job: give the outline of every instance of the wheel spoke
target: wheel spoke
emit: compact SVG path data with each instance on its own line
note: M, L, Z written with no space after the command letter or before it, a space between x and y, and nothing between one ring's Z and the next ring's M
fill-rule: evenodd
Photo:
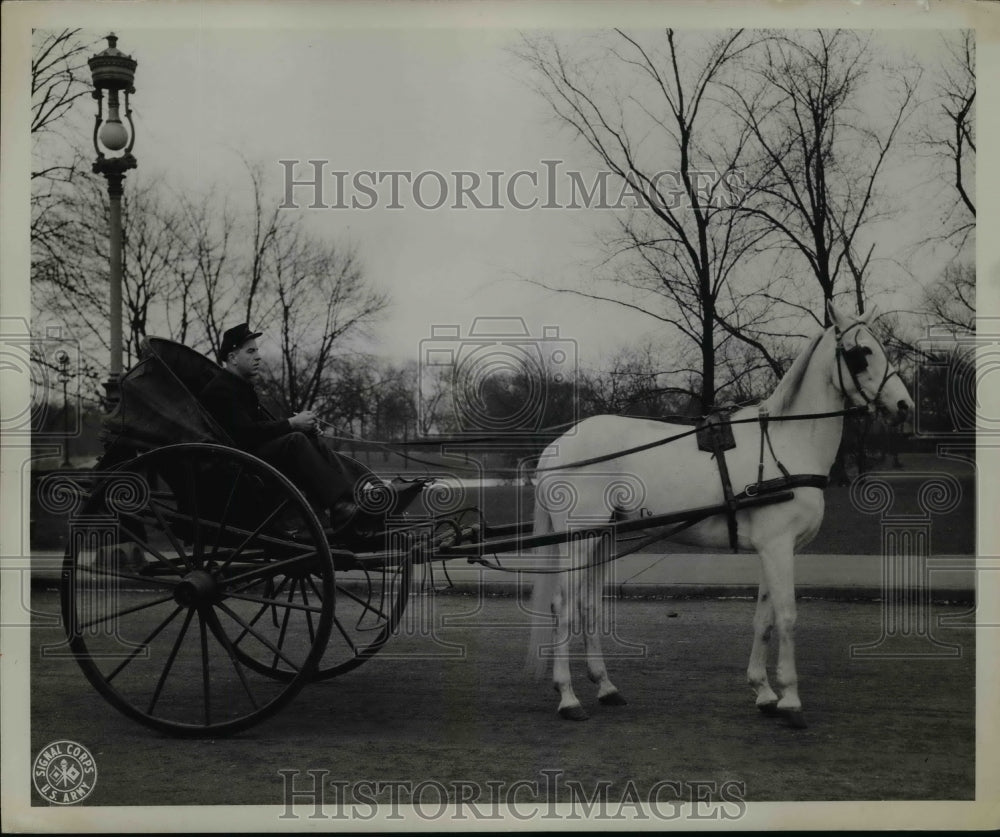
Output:
M282 624L279 633L277 643L278 647L283 647L291 613L291 607L286 607L282 620ZM289 589L287 600L288 604L290 605L294 596L295 587L294 583ZM275 656L272 666L277 667L278 658Z
M217 637L228 655L249 699L252 706L256 712L259 708L246 677L242 666L239 661L238 655L234 646L225 630L217 618L213 617L215 623L214 627L217 628Z
M126 608L79 625L79 629L87 628L107 621L111 619L116 619L122 616L152 607L173 600L173 594L155 599L152 601Z
M252 627L267 611L271 605L265 602L247 625ZM280 585L274 590L274 595L278 595L291 578L286 576ZM245 628L237 637L234 641L234 645L238 645L247 633Z
M235 496L236 488L244 472L244 468L241 466L233 482L218 525L219 526L209 559L209 562L213 562L217 554L221 539L227 527L228 517L233 498Z
M261 532L288 504L289 500L283 500L244 540L222 565L220 568L220 572L225 570L243 551L251 540L258 536Z
M171 544L186 567L190 571L194 569L182 545L178 540L173 530L167 523L159 509L156 501L151 498L148 505L160 526L167 536Z
M154 576L149 576L106 570L97 569L92 567L78 566L76 569L77 574L86 573L97 576L131 580L154 584L162 586L176 587L179 582L174 580L165 579Z
M197 479L194 470L189 468L188 473L188 486L190 493L189 498L191 505L190 518L193 526L192 539L192 557L197 568L201 568L204 564L204 557L201 533L200 516L198 510Z
M311 550L301 555L266 564L224 579L227 585L248 580L248 583L232 591L227 590L227 596L246 589L256 581L269 576L273 577L279 574L285 574L284 570L296 568L305 561L312 559L318 554L315 550Z
M237 613L223 603L219 603L218 607L226 613L262 644L290 666L294 671L298 672L302 669L290 660L266 637L253 630Z
M262 526L253 531L247 530L240 527L226 525L227 532L246 537L239 549L230 557L232 561L238 556L236 552L242 552L248 542L256 536L257 540L262 544L289 549L293 548L301 550L309 548L310 543L299 540L291 540L273 535L261 534ZM161 505L161 511L165 513L168 520L186 520L187 516ZM210 520L201 520L200 525L206 529L220 529L220 524ZM270 518L264 521L264 525L270 522ZM274 513L281 512L280 506ZM285 506L289 501L284 501Z
M181 611L183 608L179 606L144 639L133 649L132 653L104 678L109 683L145 648L160 634Z
M290 588L289 596L289 600L285 601L278 599L242 593L236 594L227 594L227 598L231 598L239 600L262 604L266 607L277 607L284 608L288 611L293 610L297 610L316 613L323 613L322 608L305 604L299 604L291 601L291 597L294 593L294 588Z
M131 540L136 542L174 573L180 575L180 568L174 563L170 561L144 539L137 535L122 522L122 519L127 516L123 514L118 517L118 526ZM133 517L141 523L141 519L134 515L127 515L129 517Z
M152 715L162 690L192 619L194 613L194 609L189 609L187 616L180 630L168 657L155 689L150 703L146 712L147 715Z
M334 616L334 624L337 628L351 649L352 653L356 656L358 652L354 643L346 631L338 618Z
M200 639L202 662L202 674L204 703L205 725L209 726L211 722L210 699L210 683L208 663L208 654L207 635L204 615L199 609L198 613L200 634Z
M358 603L362 608L376 615L384 621L388 621L388 616L380 609L370 603L370 599L367 601L340 585L337 585L336 588L339 593L344 595Z
M306 617L310 641L310 645L315 642L315 632L312 613L309 609L306 612ZM305 578L299 580L299 581L303 602L306 606L310 605L306 588Z

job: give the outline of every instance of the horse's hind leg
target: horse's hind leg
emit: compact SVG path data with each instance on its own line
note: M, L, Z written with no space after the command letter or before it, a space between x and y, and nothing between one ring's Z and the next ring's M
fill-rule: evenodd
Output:
M591 568L582 572L584 577L581 604L581 616L589 679L598 686L598 701L605 706L619 706L628 703L609 678L604 659L602 645L602 635L605 629L604 608L603 598L607 564L613 557L614 543L605 538L598 538L589 553Z
M555 620L553 631L553 684L560 697L558 712L561 717L568 720L582 721L589 717L576 696L572 687L570 667L570 646L574 625L577 621L577 609L579 605L578 591L572 587L579 582L574 578L574 572L566 573L570 578L561 578L556 586L556 590L552 603L552 609Z
M777 711L778 697L769 684L767 674L768 643L774 626L774 612L766 580L762 575L754 618L754 638L747 673L747 679L756 696L756 705L761 711L769 714Z

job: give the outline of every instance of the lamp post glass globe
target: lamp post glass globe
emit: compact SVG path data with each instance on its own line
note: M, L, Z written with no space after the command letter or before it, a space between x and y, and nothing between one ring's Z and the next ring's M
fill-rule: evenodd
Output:
M68 369L70 359L68 353L61 349L56 355L56 360L59 367L59 375L58 379L61 384L69 381L70 377Z
M128 133L121 121L117 119L109 119L102 127L99 134L99 138L104 147L111 151L119 151L126 147L128 140Z

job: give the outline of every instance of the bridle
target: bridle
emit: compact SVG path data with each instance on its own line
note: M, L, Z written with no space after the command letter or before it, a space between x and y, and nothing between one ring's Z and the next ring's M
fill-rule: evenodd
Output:
M869 396L857 377L868 368L868 355L872 352L868 347L857 345L848 348L844 346L844 339L851 330L865 324L859 320L842 331L835 323L834 330L837 343L836 354L839 386L845 399L852 400L844 381L844 368L846 367L851 383L863 402L865 407L870 408L878 402L887 383L894 376L899 377L899 373L886 357L885 373L874 395Z

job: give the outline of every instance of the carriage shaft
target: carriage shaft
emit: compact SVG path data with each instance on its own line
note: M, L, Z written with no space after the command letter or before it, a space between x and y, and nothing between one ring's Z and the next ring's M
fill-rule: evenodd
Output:
M497 539L440 548L436 552L435 559L458 557L476 557L486 554L512 552L544 546L559 544L582 538L601 535L612 529L616 534L649 529L680 523L694 524L706 518L727 512L730 508L721 504L627 520L616 521L603 525L539 535ZM735 498L731 503L734 511L792 500L794 496L792 491L787 490L755 496Z

